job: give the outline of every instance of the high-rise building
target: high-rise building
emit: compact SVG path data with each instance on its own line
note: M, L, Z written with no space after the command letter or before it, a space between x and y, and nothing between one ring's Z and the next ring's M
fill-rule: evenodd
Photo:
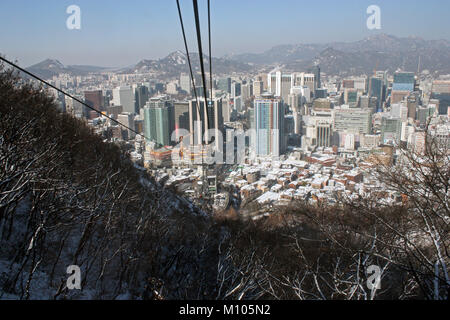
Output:
M397 103L399 104L395 104L391 105L390 117L397 118L401 119L402 122L406 122L408 118L408 107L403 103Z
M85 91L84 93L85 99L85 103L96 110L98 110L101 112L97 112L88 108L89 109L84 109L86 110L87 118L89 119L93 119L100 116L102 111L104 111L103 102L104 102L103 95L101 90L97 90L95 91Z
M176 83L175 82L171 82L166 85L166 91L169 95L170 94L176 95L178 92L178 87Z
M347 134L345 137L345 149L348 150L354 150L355 148L355 135L353 134Z
M321 88L321 80L320 75L321 77L320 69L321 68L317 65L308 70L309 73L314 74L314 80L315 84L314 86L315 90ZM318 97L321 98L323 97Z
M274 71L276 72L272 72L267 75L267 80L268 92L273 94L274 96L279 97L281 96L281 71Z
M231 93L231 78L227 77L225 78L219 78L217 82L217 89L220 90L225 91L223 92Z
M175 128L174 129L176 132L176 137L178 141L181 136L181 129L188 130L189 130L189 102L175 102L173 103L174 109L174 124Z
M174 130L175 125L174 116L174 110L173 103L165 97L161 96L159 97L151 98L144 108L144 131L147 142L154 142L158 146L167 146L171 144L171 136Z
M287 103L290 107L293 112L300 112L302 108L302 106L306 103L306 99L303 95L303 87L301 87L295 86L291 88L290 93L288 97Z
M397 118L394 118L382 117L381 128L381 137L382 143L387 143L392 142L390 143L398 144L400 140L401 136L402 123L401 119Z
M441 81L433 81L431 98L439 101L438 113L441 115L445 115L448 111L448 107L450 107L450 81L445 81L439 80Z
M369 109L370 107L370 97L368 96L361 96L359 97L358 108L365 109Z
M328 99L315 99L313 103L313 110L318 111L326 110L329 111L331 110L331 101Z
M356 89L348 89L348 88L344 90L344 103L348 105L353 108L356 108L358 104L359 98L361 95L361 91L360 91Z
M253 95L256 97L260 97L261 95L264 91L264 85L263 81L254 81L253 84Z
M414 91L415 86L416 82L415 75L413 72L396 72L394 75L394 80L392 90L395 91L407 91L411 92Z
M414 120L416 119L416 114L418 106L419 106L418 99L419 98L414 95L410 95L409 97L408 95L407 102L408 118L410 118Z
M351 109L333 109L334 115L334 131L339 132L345 132L363 134L371 134L371 129L372 123L371 119L372 111L367 109L366 110L350 108Z
M230 101L227 99L222 99L222 113L223 121L226 122L230 122L231 118L231 110Z
M317 138L316 145L319 147L330 147L331 145L332 126L328 123L323 123L319 122L316 126L317 133L316 134Z
M182 73L180 76L180 86L181 90L185 91L186 93L190 95L191 93L192 82L190 76L187 74Z
M284 123L285 115L285 109L283 101L279 98L275 98L272 94L266 93L254 101L254 112L253 116L252 127L255 131L253 147L256 154L259 155L267 155L278 156L284 153L285 149Z
M131 86L123 86L121 87L115 88L113 91L113 104L116 105L121 105L123 108L123 112L136 113L135 106L135 100L133 90Z
M290 93L291 89L293 85L292 80L292 75L288 74L282 74L281 77L281 82L280 95L279 95L283 100L284 103L288 103L288 97Z
M372 97L376 97L377 99L376 112L382 112L383 108L383 102L385 101L386 87L385 83L385 79L377 76L370 78L369 91L369 96Z
M213 138L208 131L208 128L214 131L214 136L217 137L223 133L223 123L222 98L212 100L212 102L208 99L208 112L204 107L205 103L203 99L199 100L199 107L197 107L197 101L194 99L189 101L189 131L191 135L190 141L191 145L201 145L203 141L209 143ZM216 144L215 143L216 148L221 148L219 138L215 138ZM207 117L208 121L204 121ZM200 116L200 119L197 117Z
M417 110L417 119L422 126L426 125L429 118L431 116L434 114L434 108L426 107L419 107Z
M107 114L115 119L117 119L119 114L123 112L123 107L119 105L120 106L114 105L112 106L108 106L107 109Z
M251 84L249 83L245 83L247 84L242 84L241 89L241 95L243 103L245 103L251 96Z
M301 72L303 73L294 73L292 76L293 81L292 86L299 86L308 87L311 94L315 94L316 78L314 73L305 73ZM312 97L308 97L308 99L310 98Z
M303 85L304 86L300 86L301 93L302 95L305 99L306 103L310 103L312 100L311 95L311 91L310 87Z
M391 102L390 100L391 105L394 104L398 103L402 101L409 96L410 92L411 91L394 91L394 89L391 93Z
M359 91L363 92L362 93L366 92L366 85L367 79L364 77L352 77L350 78L345 79L342 81L342 85L343 89L353 89Z
M316 83L314 74L302 73L283 73L280 71L275 71L267 74L268 87L268 91L276 97L281 97L285 103L287 103L291 89L295 86L297 87L301 86L304 87L304 86L308 87L311 93L315 93L315 87ZM312 97L310 96L306 98L309 100Z
M72 98L66 96L65 98L66 112L70 113L71 114L75 117L81 119L86 117L87 115L87 111L85 106L77 101L72 99Z
M317 88L315 91L315 98L327 98L327 89L325 88Z
M234 109L238 112L242 112L243 110L244 103L242 97L235 97L234 100Z
M135 139L135 133L132 131L135 131L134 114L135 113L133 113L124 112L119 114L117 120L122 124L131 129L126 129L127 134L125 135L124 136L125 140Z
M294 128L293 133L299 135L301 134L301 122L302 116L304 113L304 109L303 107L306 101L305 97L303 97L301 87L292 87L291 90L290 94L288 98L288 105L289 105L293 115Z
M136 113L139 113L139 110L145 106L149 99L150 95L148 87L144 85L138 85L135 90L135 107Z
M154 84L154 91L158 93L163 93L165 89L165 87L164 83L159 82Z
M93 91L85 91L84 93L85 99L85 103L92 107L93 108L100 111L104 111L104 103L103 94L102 90L97 90Z
M231 85L231 97L233 97L233 98L241 96L241 83L239 82L233 82Z

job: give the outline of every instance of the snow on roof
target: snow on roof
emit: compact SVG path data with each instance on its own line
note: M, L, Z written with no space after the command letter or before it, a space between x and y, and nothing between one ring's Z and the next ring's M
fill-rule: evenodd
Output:
M318 177L314 179L312 183L312 184L317 185L319 185L325 182L327 178L323 177Z
M251 191L255 189L256 188L252 185L246 185L242 187L241 190L242 191Z
M284 165L292 165L292 166L304 168L308 166L308 163L305 161L300 160L296 160L288 159L283 162Z
M271 189L271 191L275 192L280 190L284 187L282 185L278 184L274 185Z
M282 195L293 196L295 194L295 190L293 189L290 189L286 190L281 193Z
M265 193L255 200L259 203L265 203L273 201L277 201L279 197L278 193L272 192L270 191Z
M360 174L360 172L353 170L345 174L348 176L350 176L354 177Z

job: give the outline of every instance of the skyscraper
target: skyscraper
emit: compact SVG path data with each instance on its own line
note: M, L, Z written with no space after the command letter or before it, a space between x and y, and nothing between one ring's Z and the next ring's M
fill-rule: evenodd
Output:
M291 88L289 97L288 98L288 103L291 109L293 114L294 126L294 133L297 134L301 134L301 115L304 113L303 108L304 103L305 104L306 100L302 93L302 87L297 87L295 86Z
M231 85L231 97L237 97L241 96L241 83L239 82L233 82Z
M414 91L415 85L416 84L415 75L413 72L396 72L394 75L394 80L392 90L395 91L407 91L411 92Z
M285 107L283 102L280 98L275 98L272 94L267 93L254 101L254 110L252 127L255 131L253 147L256 154L259 155L267 155L278 156L285 152L284 122L285 114Z
M331 145L331 138L332 128L331 124L319 122L316 126L317 133L316 134L317 138L317 142L316 142L318 147L330 147Z
M253 94L255 97L259 97L263 92L264 91L263 87L264 85L263 81L254 81L253 84Z
M293 85L296 86L305 86L309 88L311 93L315 94L315 87L316 83L315 76L313 73L296 73L292 76L294 76L294 80Z
M94 91L86 91L84 92L85 100L86 104L87 104L96 109L102 111L104 111L104 104L103 106L104 101L103 97L102 90L98 90Z
M85 118L87 114L85 106L77 101L72 99L72 98L66 96L65 98L66 112L70 113L71 114L75 117L80 119ZM80 99L82 99L81 96Z
M244 103L250 98L251 94L251 87L250 83L245 83L247 84L242 84L241 88L241 92L242 102Z
M97 90L95 91L85 91L84 93L85 99L85 103L87 104L91 107L95 109L100 111L104 111L104 102L103 95L101 90ZM100 114L99 113L92 110L89 110L88 114L90 119L100 116Z
M344 100L345 104L347 104L351 107L356 108L358 103L359 98L361 95L361 91L359 91L356 89L350 89L346 88L344 91Z
M381 137L382 143L399 143L401 136L402 123L401 119L397 118L392 118L384 117L382 118L381 127Z
M231 118L231 114L230 101L227 99L223 99L222 102L222 113L223 121L226 122L230 122Z
M136 113L139 113L139 110L145 106L149 99L150 94L149 91L148 87L144 85L138 85L135 90L135 107Z
M217 137L223 133L223 121L222 98L212 100L212 102L208 100L208 112L206 112L204 99L199 101L199 109L197 109L197 101L193 99L189 101L189 130L191 134L191 138L190 141L191 145L199 145L206 140L208 144L212 138L208 132L207 133L208 128L214 130L214 136ZM218 138L216 138L216 148L220 147ZM208 121L204 121L206 118L208 114ZM201 119L197 118L199 114Z
M321 82L320 75L321 75L320 71L320 67L317 65L308 70L309 73L314 74L314 84L315 89L317 89L321 88Z
M173 103L166 98L161 96L162 97L156 97L149 100L144 108L144 130L145 136L148 142L155 142L157 145L166 146L171 144L171 136L174 130L174 110Z
M126 112L132 113L136 113L135 106L134 95L133 90L131 86L122 86L124 87L119 87L113 90L113 104L117 106L117 105L121 105L123 107L123 111Z
M127 134L126 134L125 138L126 140L135 138L135 133L131 130L135 130L134 115L134 114L126 112L122 113L120 113L117 120L122 124L126 126L131 129L126 129Z
M192 85L190 76L186 74L182 73L180 76L180 86L181 90L185 91L187 94L191 94L191 89Z
M372 123L371 119L372 111L367 109L366 110L351 108L349 109L334 109L334 131L340 132L344 132L364 134L371 134L371 129Z
M315 75L306 73L283 73L280 71L275 71L267 74L268 87L268 91L276 97L281 97L286 104L288 101L290 92L293 87L306 86L309 88L310 92L314 93L316 84L315 81ZM312 97L307 97L308 101Z
M222 78L218 79L217 84L217 89L220 90L225 91L223 92L231 93L231 78L227 77L226 78Z
M369 96L372 97L376 97L377 99L376 112L382 112L383 108L383 103L385 100L385 96L386 90L385 81L383 78L376 76L370 78L369 91Z
M438 111L440 115L446 115L450 106L450 81L434 81L432 85L432 91L431 98L439 100L439 106Z
M174 107L174 124L175 128L173 129L177 132L176 136L178 140L181 137L180 132L181 129L189 130L189 102L175 102L173 103Z

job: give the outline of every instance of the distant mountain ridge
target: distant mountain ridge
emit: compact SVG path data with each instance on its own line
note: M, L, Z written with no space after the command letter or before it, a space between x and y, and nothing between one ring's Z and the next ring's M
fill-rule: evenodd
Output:
M46 60L31 66L26 69L26 70L39 76L47 79L60 74L66 73L72 75L85 75L91 73L100 72L108 69L104 67L81 65L70 65L66 66L56 59L46 59Z
M446 40L427 40L417 37L409 37L403 38L385 34L377 34L355 42L335 42L324 44L304 44L282 45L276 46L262 53L249 53L225 56L220 58L212 57L213 74L219 75L224 74L252 72L262 68L277 65L286 70L304 70L316 64L320 65L323 72L330 74L353 74L370 73L376 68L393 72L399 68L410 71L423 70L440 73L450 73L450 42ZM75 65L65 66L60 61L53 59L48 59L26 69L47 79L62 73L67 73L71 75L84 75L107 71L112 71L120 73L156 73L161 79L178 77L180 73L188 73L189 69L186 54L180 51L176 51L160 59L144 59L129 67L118 69L90 66ZM200 72L199 53L190 53L191 63L195 73ZM209 72L209 57L204 55L205 70Z
M52 78L53 76L65 73L72 75L86 75L90 73L95 73L107 71L114 71L118 73L157 73L162 78L178 77L180 73L188 73L189 71L187 56L180 51L176 51L163 58L154 60L144 59L132 66L120 69L115 69L102 67L92 66L74 65L66 66L56 59L47 59L26 69L46 79ZM212 57L213 74L218 74L234 72L246 72L250 71L254 68L249 64L224 58L218 58ZM200 65L198 53L190 53L190 57L192 66L194 72L200 72ZM209 57L204 55L204 62L205 70L209 72Z
M420 56L422 70L427 69L432 72L436 71L444 73L450 73L450 42L446 40L427 40L417 37L401 38L385 34L377 34L355 42L336 42L324 44L301 44L276 46L260 54L242 54L225 56L229 59L259 65L283 65L286 69L307 68L319 62L323 71L332 74L341 73L370 72L378 65L378 69L394 71L398 68L417 71Z
M180 73L188 73L189 71L188 60L186 54L180 51L176 51L161 59L153 60L142 60L132 67L121 70L124 73L158 73L160 77L170 78L179 76ZM220 58L212 57L212 70L213 74L226 74L234 72L247 72L252 71L253 67L247 63L225 58ZM200 63L199 54L191 52L190 55L191 64L194 72L200 72ZM205 70L209 72L209 56L204 54L203 57Z

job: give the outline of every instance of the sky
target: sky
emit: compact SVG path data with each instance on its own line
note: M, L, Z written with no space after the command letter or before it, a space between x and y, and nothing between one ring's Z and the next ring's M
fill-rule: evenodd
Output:
M0 0L0 53L11 59L17 59L20 65L29 66L48 58L57 59L64 64L93 65L108 67L122 67L132 65L143 59L159 59L176 50L185 51L175 0ZM276 45L303 43L323 43L337 41L356 41L377 33L383 33L399 36L417 36L427 39L450 39L450 1L446 0L284 0L211 0L212 40L212 56L219 57L231 54L263 52ZM192 0L180 0L190 51L197 51ZM366 11L369 5L379 5L381 12L381 30L369 30L365 24L369 16ZM69 30L65 24L70 15L65 12L70 5L78 5L81 10L81 30ZM198 0L202 25L203 47L207 49L207 0Z

